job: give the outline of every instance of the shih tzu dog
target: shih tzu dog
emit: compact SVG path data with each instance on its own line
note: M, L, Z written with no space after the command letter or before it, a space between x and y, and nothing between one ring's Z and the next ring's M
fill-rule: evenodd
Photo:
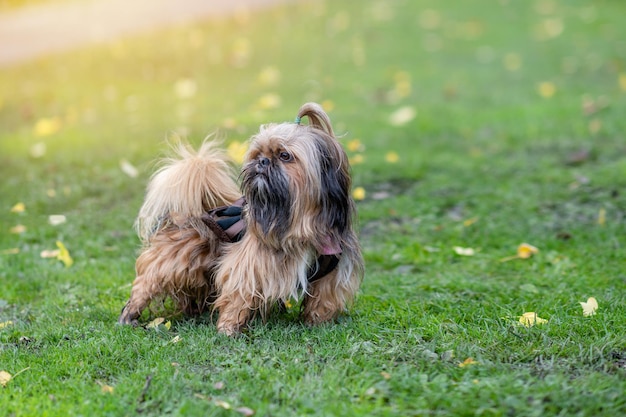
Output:
M265 318L272 308L292 300L301 300L301 314L305 322L312 325L331 321L346 309L353 300L362 280L364 265L358 240L353 229L355 206L350 194L351 184L348 157L335 137L329 117L318 104L308 103L300 108L296 122L264 125L251 140L240 175L241 192L234 173L223 152L216 148L214 143L205 142L196 153L186 145L178 145L178 158L165 160L165 165L153 175L136 223L144 247L136 262L136 276L129 299L117 321L122 324L136 324L142 312L153 301L171 297L181 312L192 315L213 309L219 313L216 329L223 334L236 336L256 313ZM309 125L300 124L303 117L308 117Z

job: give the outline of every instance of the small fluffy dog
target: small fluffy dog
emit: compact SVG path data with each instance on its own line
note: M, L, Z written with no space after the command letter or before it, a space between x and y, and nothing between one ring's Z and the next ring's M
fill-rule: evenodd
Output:
M364 268L360 247L352 224L356 209L350 193L351 185L348 158L335 137L329 117L318 104L308 103L301 107L295 123L261 125L260 132L251 138L241 174L241 191L225 155L210 142L205 142L197 152L184 145L178 145L178 158L166 160L164 166L153 175L136 223L144 247L136 262L136 276L129 299L117 321L122 324L136 324L141 313L154 300L170 296L184 314L199 314L211 307L219 312L217 330L225 335L237 335L256 312L265 318L273 307L292 299L302 299L301 313L305 322L312 325L331 321L346 309L354 298L362 279ZM308 126L299 122L308 116Z

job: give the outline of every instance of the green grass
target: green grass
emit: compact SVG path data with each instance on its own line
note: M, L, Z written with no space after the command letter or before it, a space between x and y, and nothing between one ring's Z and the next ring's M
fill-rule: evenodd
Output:
M15 416L42 415L242 415L246 406L258 415L611 416L626 414L626 282L624 248L626 201L626 27L622 24L626 5L612 1L473 1L392 1L314 2L167 30L0 70L0 324L0 370L15 375L0 392L0 414ZM358 203L360 233L368 270L352 313L335 324L311 329L296 321L294 312L253 324L246 337L231 339L217 335L212 317L171 317L172 327L149 330L115 326L116 317L128 297L139 242L131 228L149 175L168 135L181 131L195 145L216 129L227 141L244 141L264 122L292 120L299 106L309 99L325 103L345 145L358 138L362 147L351 152L355 186L365 188L366 198ZM59 239L67 246L75 262L69 269L57 260L39 256ZM391 126L389 116L406 105L416 110L416 118L401 126ZM530 259L503 262L524 241L541 250ZM37 136L34 127L42 118L58 118L61 129L47 136ZM549 323L527 328L518 323L519 316L532 310ZM174 90L179 80L194 80L197 94L181 99ZM594 317L583 317L580 303L593 295L601 305ZM124 158L140 169L139 178L129 178L119 167ZM258 79L268 66L281 75L275 84ZM278 95L281 105L269 108L258 103L265 94ZM50 214L65 214L68 222L54 227L47 222ZM475 249L475 256L457 256L455 246ZM33 146L45 143L45 154L33 156ZM399 163L386 162L387 152L397 152ZM17 202L24 202L25 213L10 212ZM27 228L19 235L8 231L19 223ZM167 307L151 316L169 315ZM469 357L476 363L459 367Z

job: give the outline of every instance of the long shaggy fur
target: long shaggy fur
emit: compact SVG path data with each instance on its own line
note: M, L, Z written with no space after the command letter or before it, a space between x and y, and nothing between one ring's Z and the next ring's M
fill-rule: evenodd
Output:
M360 247L352 226L355 210L350 194L351 181L347 157L334 135L329 118L317 103L307 103L299 110L298 119L308 117L309 125L286 123L265 125L252 137L241 174L241 189L247 203L242 214L246 229L240 241L232 243L221 242L202 220L203 215L214 208L231 204L241 196L223 154L207 141L196 154L187 146L179 145L177 158L171 159L153 176L137 221L138 232L145 245L136 265L137 275L131 291L131 296L119 319L119 323L135 323L140 314L154 299L170 296L186 314L200 313L210 306L219 311L218 330L231 336L240 332L254 314L266 315L276 303L299 297L303 300L302 314L306 323L317 324L332 320L349 306L358 291L364 270ZM320 279L309 283L310 270L315 269L320 255L340 257L337 266Z

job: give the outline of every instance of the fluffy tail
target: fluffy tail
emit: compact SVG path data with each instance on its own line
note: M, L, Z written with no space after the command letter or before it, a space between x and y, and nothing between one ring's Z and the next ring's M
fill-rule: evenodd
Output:
M146 243L161 225L163 221L170 219L178 219L199 218L205 211L221 206L231 204L241 196L239 189L235 180L236 177L228 158L222 150L216 148L216 142L205 141L197 152L187 143L179 143L172 146L175 156L162 160L163 166L154 173L148 186L144 202L140 210L135 226L139 237Z

